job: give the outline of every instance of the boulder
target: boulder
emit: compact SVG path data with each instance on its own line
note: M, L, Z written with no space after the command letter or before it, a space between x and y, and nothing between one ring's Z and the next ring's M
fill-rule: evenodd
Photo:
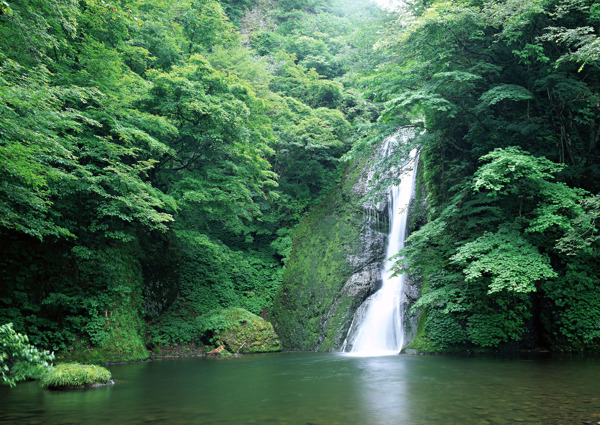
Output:
M204 330L213 333L212 339L219 347L223 347L228 351L232 353L243 353L272 352L281 350L281 344L271 324L260 317L242 308L230 308L228 309L216 310L201 318L201 323L204 323Z

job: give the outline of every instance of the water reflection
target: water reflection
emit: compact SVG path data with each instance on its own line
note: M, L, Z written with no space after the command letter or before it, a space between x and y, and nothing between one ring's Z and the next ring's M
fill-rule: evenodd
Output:
M36 382L18 385L14 390L0 386L0 424L140 424L147 423L172 424L231 425L235 424L324 425L501 424L568 424L600 421L600 363L598 359L517 359L410 356L400 355L385 357L353 357L339 354L284 353L272 355L246 356L240 359L182 359L130 365L109 366L117 383L112 387L62 393L43 391Z
M362 404L361 410L363 424L392 424L391 419L397 424L403 424L408 423L410 412L409 405L409 386L407 380L409 376L406 370L406 364L397 356L360 357L356 359L356 365L359 370L360 381L355 387L356 392L360 395Z
M385 357L365 357L355 359L360 379L354 391L360 396L361 408L360 423L379 424L463 424L468 423L497 424L512 424L516 423L541 424L600 423L600 363L597 358L591 361L564 361L514 358L506 359L491 357L416 357L400 355Z

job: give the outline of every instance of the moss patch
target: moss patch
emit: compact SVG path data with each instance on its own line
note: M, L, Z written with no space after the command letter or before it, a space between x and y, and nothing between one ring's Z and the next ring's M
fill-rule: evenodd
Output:
M95 345L85 340L80 340L68 351L59 352L58 358L64 361L72 361L90 363L102 363L132 361L148 359L150 355L144 344L141 335L141 331L143 324L136 310L131 310L120 308L114 311L105 321L105 328L106 336L99 344Z

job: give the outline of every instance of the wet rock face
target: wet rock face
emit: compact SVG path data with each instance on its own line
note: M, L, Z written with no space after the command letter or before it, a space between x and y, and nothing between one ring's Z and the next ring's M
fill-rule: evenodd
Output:
M371 158L349 166L342 183L330 192L326 199L311 212L298 228L294 236L292 253L287 265L282 289L275 302L273 321L285 349L302 350L337 351L343 344L355 311L367 297L380 287L382 267L387 240L388 224L386 197L382 196L383 201L377 203L365 201L365 197L372 186L376 174L373 164L380 153L375 151Z
M404 311L404 315L403 319L405 326L404 330L406 345L413 340L416 334L420 311L411 311L410 307L414 305L416 301L420 298L420 285L417 278L412 277L408 277L404 294L406 298L405 302L407 306Z

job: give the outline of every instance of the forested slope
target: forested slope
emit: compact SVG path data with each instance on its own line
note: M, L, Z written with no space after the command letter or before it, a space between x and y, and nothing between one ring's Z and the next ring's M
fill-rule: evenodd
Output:
M175 344L211 344L228 319L217 312L239 307L266 318L279 285L293 226L335 176L339 158L350 148L354 126L367 125L378 117L376 108L338 79L350 70L357 49L350 44L357 30L347 16L358 11L335 2L178 0L76 1L25 0L0 2L0 271L0 320L29 335L33 344L92 360L124 360L148 356L145 347ZM360 6L378 12L374 6L367 3Z
M409 347L423 351L551 349L556 350L598 350L600 339L600 258L598 233L600 164L599 92L600 74L600 8L596 2L585 0L543 0L532 2L518 0L404 1L394 20L381 29L376 45L377 57L371 70L364 69L356 79L364 94L384 108L377 124L395 127L410 123L424 131L413 143L422 150L418 187L425 187L425 196L420 196L420 210L412 219L415 227L395 268L421 282L421 297L413 308L421 312L418 336ZM310 270L284 280L284 295L310 293L296 284L301 278L311 282ZM347 157L358 159L369 153L370 138L356 142Z
M420 336L412 345L423 350L445 350L453 348L546 348L572 350L597 350L600 342L600 264L598 232L600 165L599 91L600 75L600 7L594 0L488 1L417 1L391 25L379 45L390 57L368 81L386 107L383 116L390 120L403 116L420 122L426 133L421 139L423 182L427 187L428 223L409 238L406 269L422 279L422 297L418 304L423 310Z

